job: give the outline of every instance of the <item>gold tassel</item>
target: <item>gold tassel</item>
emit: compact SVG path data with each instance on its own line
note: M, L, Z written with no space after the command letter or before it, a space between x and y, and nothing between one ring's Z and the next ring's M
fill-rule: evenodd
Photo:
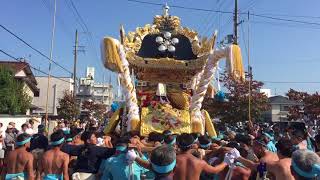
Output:
M201 121L193 121L192 124L192 132L195 133L202 133L203 131L203 125Z
M205 110L202 110L202 113L205 119L205 128L208 133L210 137L217 137L217 135L214 125L211 120L209 113Z
M114 131L116 127L119 122L120 118L119 120L120 109L120 107L118 110L114 112L112 116L109 120L109 122L107 126L105 127L104 132L105 134L109 134Z
M237 45L232 45L232 47L233 69L232 75L236 78L242 80L246 79L245 78L245 74L244 71L242 58L241 51L240 47Z
M102 46L103 56L105 57L102 57L103 59L104 66L110 70L114 72L118 72L119 73L123 72L123 69L121 60L118 52L118 48L119 48L117 45L116 40L110 37L107 37L103 39Z
M140 131L140 120L138 119L132 119L130 122L131 127L131 131Z

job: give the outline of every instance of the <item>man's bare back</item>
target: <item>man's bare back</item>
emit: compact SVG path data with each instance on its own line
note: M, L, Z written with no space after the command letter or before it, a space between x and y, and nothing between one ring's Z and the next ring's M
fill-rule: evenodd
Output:
M61 149L57 147L44 153L41 163L41 167L38 168L46 175L50 174L61 175L63 174L64 175L64 179L69 178L68 175L68 170L69 156L65 153L60 150Z
M291 164L291 158L285 158L278 161L273 162L269 162L267 165L267 170L274 175L276 180L284 179L287 180L294 180L294 177L292 176L290 168Z
M275 161L279 161L279 158L277 154L269 151L266 151L264 156L260 158L260 162L268 163L271 162L271 163Z
M179 154L176 158L177 162L174 172L174 176L173 179L180 180L196 180L200 178L200 175L202 171L209 173L218 173L224 169L227 165L226 163L222 163L218 165L215 167L211 166L204 161L196 158L190 153L186 152L186 153Z
M19 148L12 151L10 151L6 159L7 165L7 174L12 174L24 172L28 172L28 166L31 166L32 169L32 167L31 165L33 162L33 158L32 154L28 152L24 149Z

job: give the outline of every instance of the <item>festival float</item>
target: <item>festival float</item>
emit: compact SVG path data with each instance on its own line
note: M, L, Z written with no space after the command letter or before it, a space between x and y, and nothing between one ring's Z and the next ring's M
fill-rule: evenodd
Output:
M197 32L186 27L181 26L179 17L175 16L169 15L169 8L166 4L163 9L163 15L158 15L154 17L152 24L147 24L143 27L137 27L135 31L126 34L123 27L120 28L120 40L109 37L103 38L101 46L103 64L108 69L119 74L121 86L125 94L125 104L122 110L118 109L111 118L104 132L109 133L113 131L116 126L120 121L124 121L125 127L121 130L132 131L139 131L142 136L146 136L151 132L155 131L160 133L165 130L170 130L174 133L207 133L212 137L216 136L215 128L207 111L202 108L202 103L208 91L214 92L213 86L209 86L214 79L218 61L226 59L227 72L239 80L244 80L244 73L240 47L234 44L219 48L215 48L217 30L210 38L204 37L200 38Z

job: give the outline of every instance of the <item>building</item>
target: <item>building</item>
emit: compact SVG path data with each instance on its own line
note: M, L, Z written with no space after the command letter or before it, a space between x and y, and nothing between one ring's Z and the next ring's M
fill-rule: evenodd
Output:
M71 93L73 92L73 79L68 77L63 77L55 78L51 77L50 80L50 85L48 103L48 114L51 116L56 116L58 112L59 106L59 99L63 98L64 94L65 91ZM33 99L33 104L40 108L41 109L35 110L32 112L35 114L39 114L44 115L46 112L47 93L48 81L48 77L46 76L37 76L36 79L38 83L38 88L39 88L41 92L39 96Z
M265 120L271 122L287 121L288 120L289 110L290 107L298 105L301 106L303 105L299 103L288 99L287 97L278 95L279 96L275 96L269 97L269 103L271 107L269 111L265 112L264 117L265 115Z
M259 92L265 94L269 99L272 95L271 94L271 89L260 89Z
M77 94L77 101L81 104L85 101L90 100L94 101L95 103L104 104L108 106L106 107L110 107L113 101L113 86L109 83L99 83L95 82L94 77L94 68L92 67L87 67L86 77L84 78L80 78L79 87L78 85Z
M16 79L22 82L23 84L24 91L33 99L38 96L40 91L38 87L37 89L37 82L31 69L29 63L26 62L22 60L21 62L7 61L0 61L0 66L3 66L8 68L12 70L14 74L15 79ZM30 114L30 110L31 110L38 108L33 104L32 104L30 109L26 113L28 115Z

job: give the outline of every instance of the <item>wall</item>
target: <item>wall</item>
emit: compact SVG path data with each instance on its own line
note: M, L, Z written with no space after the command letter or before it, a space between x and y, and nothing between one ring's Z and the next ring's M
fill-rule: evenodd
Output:
M6 130L7 125L11 122L14 122L17 129L20 130L21 130L21 125L29 121L33 116L21 115L12 116L10 115L4 115L0 114L0 122L3 123L4 130ZM37 131L37 127L40 123L41 125L41 117L33 117L35 118L40 122L35 122L34 127L34 131Z
M64 90L65 91L72 92L73 90L73 83L72 85L73 80L70 78L62 78L58 79L54 78L51 78L50 81L49 97L48 102L48 113L52 115L57 115L57 107L59 107L59 99L63 97ZM48 77L36 77L36 79L38 83L37 87L41 90L40 91L39 97L34 97L33 101L32 103L37 106L43 109L44 110L35 111L35 113L45 114L47 95L47 89ZM66 81L59 80L62 79Z
M280 115L279 117L280 109L280 105L278 104L272 104L271 107L272 121L273 122L281 121L280 120Z
M86 83L82 83L80 82L79 92L77 94L77 100L82 103L83 101L91 99L97 103L102 103L108 105L106 106L110 106L112 104L113 98L112 90L112 86L108 84L104 84L104 85L100 83L101 84L95 83L96 84L87 85ZM104 101L101 100L105 99L104 100Z

